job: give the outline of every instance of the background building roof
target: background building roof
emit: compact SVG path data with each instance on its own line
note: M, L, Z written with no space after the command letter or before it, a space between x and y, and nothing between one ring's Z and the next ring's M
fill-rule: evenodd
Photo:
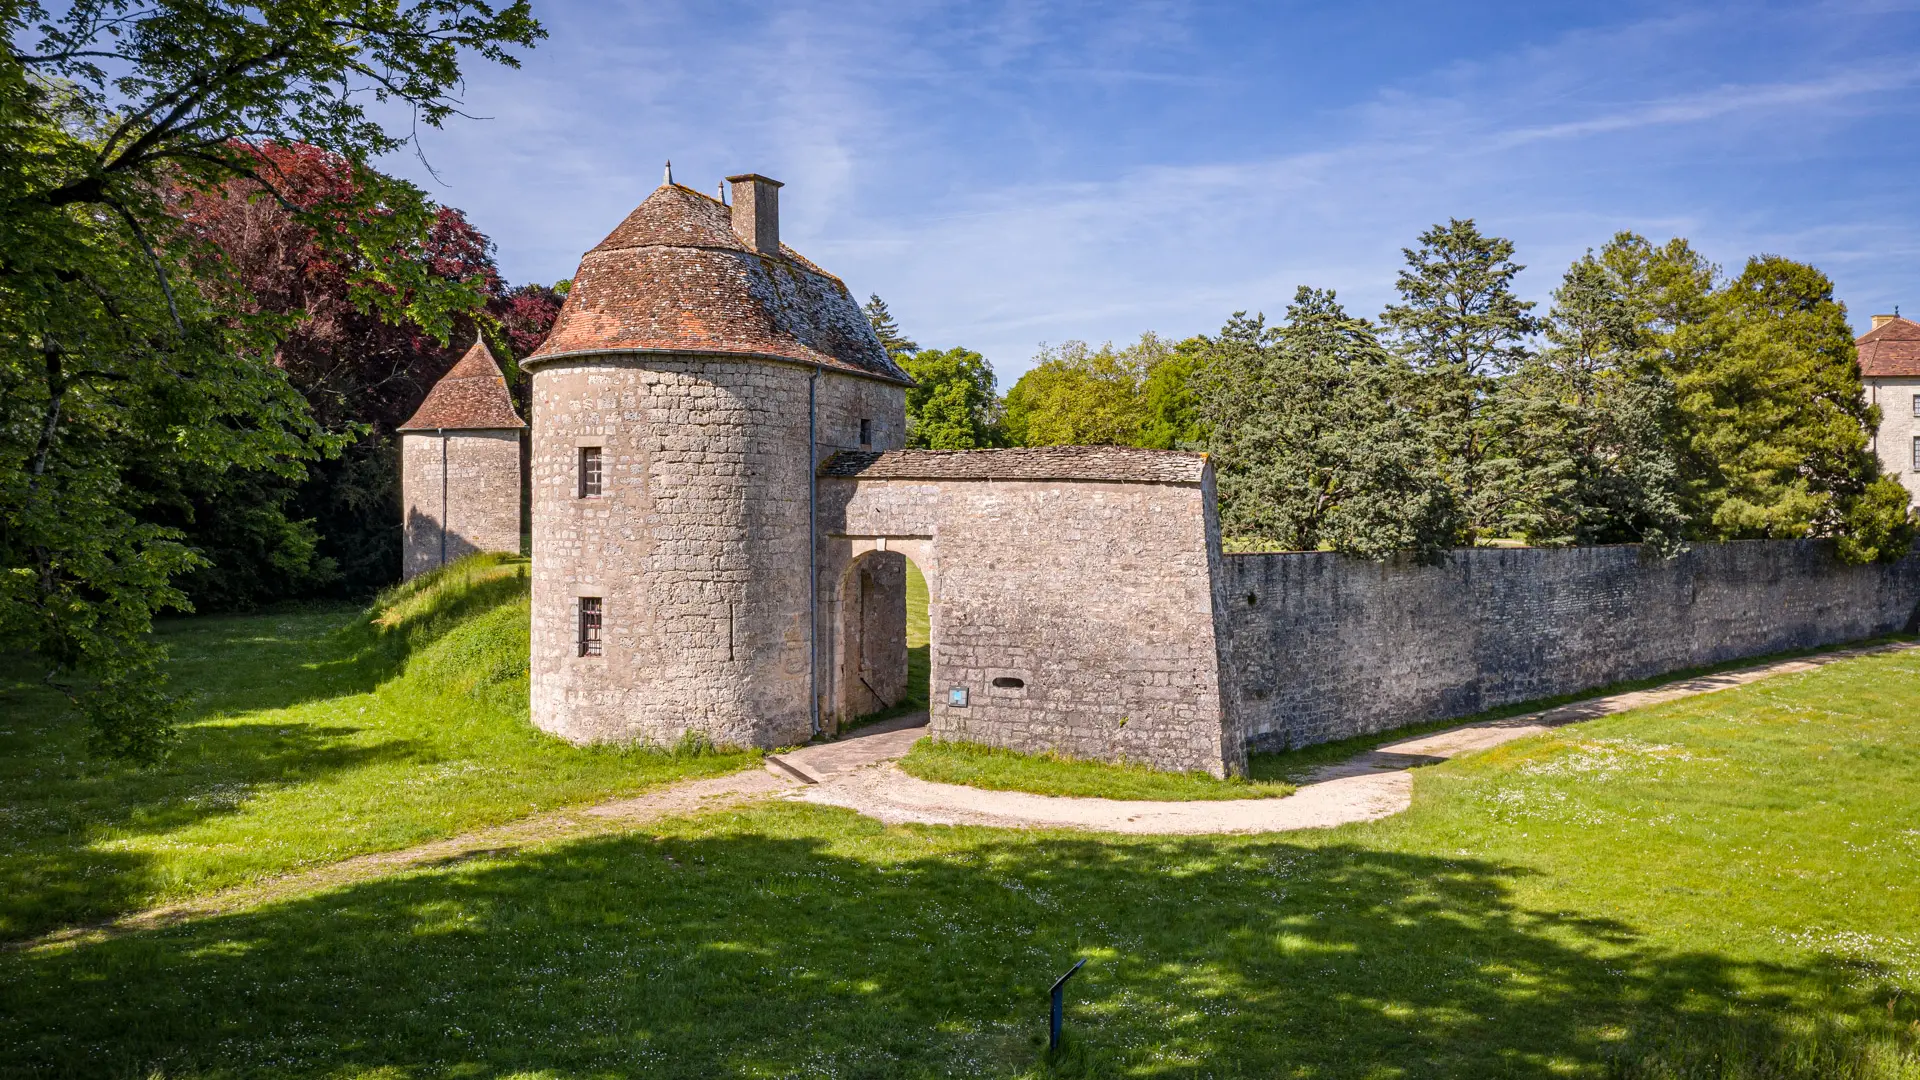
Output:
M911 450L880 452L840 452L821 467L821 476L869 479L1024 480L1100 480L1169 483L1200 483L1208 460L1205 454L1108 446L1061 446L959 451Z
M583 353L636 350L767 356L826 366L908 384L911 378L891 361L845 284L782 244L779 256L754 253L734 234L729 207L713 198L672 183L662 185L583 258L553 331L525 364L531 367L554 357Z
M515 410L501 370L483 341L476 337L473 347L432 388L414 415L396 430L403 431L451 429L520 429L526 426Z
M1862 377L1920 377L1920 324L1895 315L1856 340Z

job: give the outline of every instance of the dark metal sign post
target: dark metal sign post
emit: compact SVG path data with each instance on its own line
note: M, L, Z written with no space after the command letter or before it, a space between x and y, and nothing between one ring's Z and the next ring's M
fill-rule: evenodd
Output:
M1051 989L1050 1031L1049 1036L1049 1053L1058 1052L1062 1033L1064 984L1087 963L1087 958L1081 958L1071 969L1056 980Z

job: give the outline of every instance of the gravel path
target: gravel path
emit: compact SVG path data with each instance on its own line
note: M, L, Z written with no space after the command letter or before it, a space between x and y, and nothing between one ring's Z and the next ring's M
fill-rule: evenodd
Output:
M1007 827L1071 828L1120 833L1161 834L1258 833L1329 827L1387 817L1410 806L1412 786L1409 770L1601 716L1731 688L1772 676L1807 671L1850 657L1917 648L1916 644L1896 643L1766 664L1588 700L1532 714L1471 724L1386 745L1314 772L1294 795L1281 799L1177 802L1129 801L1045 796L928 782L907 775L892 762L914 742L911 731L891 730L864 760L855 748L861 739L803 750L789 758L840 747L833 772L786 798L852 809L888 823L971 824Z

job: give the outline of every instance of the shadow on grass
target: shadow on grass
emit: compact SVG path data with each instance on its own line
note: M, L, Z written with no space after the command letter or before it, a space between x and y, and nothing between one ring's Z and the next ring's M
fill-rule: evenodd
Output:
M906 696L892 707L858 717L841 725L836 734L844 735L873 724L919 712L928 712L930 691L930 648L926 643L908 648Z
M148 769L49 754L34 765L30 783L12 767L0 771L15 778L0 805L7 827L0 831L0 942L30 936L58 926L99 921L149 901L157 887L151 855L104 847L95 840L101 833L155 835L178 831L210 819L238 812L248 799L267 790L310 782L332 774L419 755L419 745L398 738L367 747L345 743L357 730L347 726L228 724L187 728L167 763ZM82 742L75 730L67 741Z
M1115 841L960 830L887 829L837 810L782 806L735 817L659 826L665 836L600 839L501 861L388 880L151 935L0 959L0 1076L355 1076L649 1075L662 1077L1003 1075L1041 1072L1046 987L1078 955L1094 958L1073 984L1068 1019L1074 1051L1058 1071L1090 1075L1545 1077L1604 1070L1626 1033L1648 1023L1712 1022L1737 997L1753 1004L1741 1035L1765 1049L1796 1037L1787 1018L1798 1009L1846 1010L1874 1033L1908 1023L1914 1010L1840 971L1769 966L1657 949L1622 922L1521 908L1510 888L1527 871L1505 864L1268 839Z

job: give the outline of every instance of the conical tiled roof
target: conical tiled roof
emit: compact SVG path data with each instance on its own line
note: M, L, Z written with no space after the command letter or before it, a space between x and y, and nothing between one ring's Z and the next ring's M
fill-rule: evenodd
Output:
M1856 340L1862 377L1920 377L1920 324L1896 315Z
M679 184L665 184L656 190L581 261L558 319L542 346L522 364L530 368L559 357L601 352L644 351L760 356L816 364L902 383L912 382L891 360L844 284L783 244L779 257L751 252L733 231L729 207Z
M501 370L484 341L477 337L474 344L454 367L434 385L419 408L398 431L501 429L518 429L526 426L515 410Z

